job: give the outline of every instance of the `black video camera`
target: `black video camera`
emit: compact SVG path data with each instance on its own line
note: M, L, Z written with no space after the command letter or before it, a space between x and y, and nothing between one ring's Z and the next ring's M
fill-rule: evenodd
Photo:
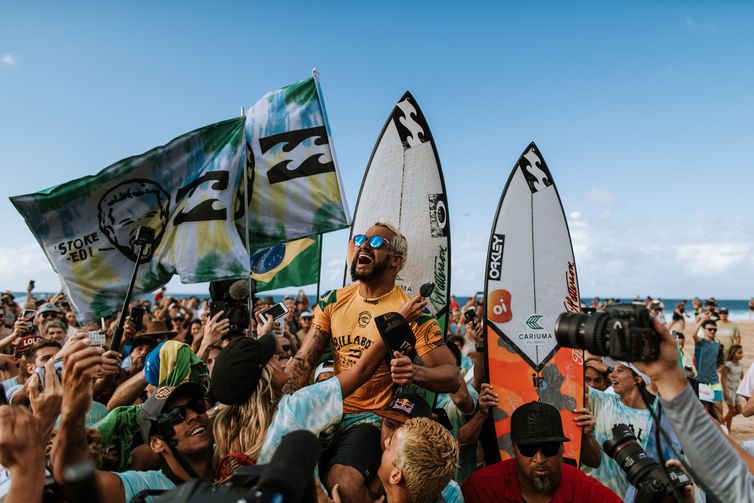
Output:
M636 488L635 503L646 503L659 502L665 497L673 495L673 487L682 492L684 487L692 483L686 473L676 467L667 467L668 476L658 461L648 455L638 442L631 428L625 424L615 424L612 429L613 438L603 442L603 448L607 455L616 461L625 472L631 485Z
M659 356L660 336L655 332L649 312L645 307L633 304L614 304L606 307L605 311L592 314L562 313L558 318L555 325L555 337L560 346L587 350L594 355L609 356L617 360L634 361L653 361Z
M209 287L211 299L210 306L210 316L213 317L220 311L224 312L222 318L226 318L230 321L228 337L244 336L244 330L250 327L250 316L248 304L249 293L248 280L223 280L219 281L211 282Z

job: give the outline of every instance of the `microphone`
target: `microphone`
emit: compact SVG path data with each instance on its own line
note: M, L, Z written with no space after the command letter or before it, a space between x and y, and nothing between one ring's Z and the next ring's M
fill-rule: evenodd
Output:
M311 489L314 473L314 469L319 459L321 447L317 436L306 430L298 430L285 435L282 439L280 444L260 478L257 490L280 493L286 503L296 503L303 500L307 488Z
M249 289L248 280L243 279L235 281L231 284L228 290L228 294L230 298L238 301L242 301L248 298L249 294Z

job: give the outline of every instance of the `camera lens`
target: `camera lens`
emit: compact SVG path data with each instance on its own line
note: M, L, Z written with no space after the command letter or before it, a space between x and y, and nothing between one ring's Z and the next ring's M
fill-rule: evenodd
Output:
M587 350L591 353L597 355L607 355L607 333L606 328L608 317L606 313L602 312L590 315L575 313L564 313L560 315L556 321L555 328L555 336L557 341L560 346Z
M658 464L656 460L648 456L637 440L630 428L624 424L618 424L613 427L613 438L606 440L603 444L603 448L606 454L617 462L620 467L624 470L630 483L636 487L642 486L646 477L651 473Z

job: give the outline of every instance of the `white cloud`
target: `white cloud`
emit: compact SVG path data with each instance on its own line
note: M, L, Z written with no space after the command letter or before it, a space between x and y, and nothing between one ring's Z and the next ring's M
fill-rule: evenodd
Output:
M752 253L749 244L718 242L717 243L685 244L677 247L677 254L678 260L685 264L691 274L706 277L719 277L725 274L735 274L737 268L745 264Z
M8 53L4 53L0 58L0 62L1 62L5 65L10 66L14 66L18 63L16 59L12 54Z
M28 280L32 279L36 281L37 289L41 291L60 291L60 282L39 245L35 243L28 243L18 248L0 248L0 283L3 289L24 290Z
M613 193L605 189L593 188L587 196L587 200L593 204L602 205L610 205L614 204L617 200L617 196Z

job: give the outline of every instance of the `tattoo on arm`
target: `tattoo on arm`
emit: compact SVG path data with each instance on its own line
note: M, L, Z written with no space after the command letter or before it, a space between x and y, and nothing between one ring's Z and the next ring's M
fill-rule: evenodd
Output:
M326 349L331 339L330 334L322 330L320 326L314 326L305 339L301 349L286 367L286 372L289 376L287 381L283 388L283 394L291 394L304 386L319 359Z

